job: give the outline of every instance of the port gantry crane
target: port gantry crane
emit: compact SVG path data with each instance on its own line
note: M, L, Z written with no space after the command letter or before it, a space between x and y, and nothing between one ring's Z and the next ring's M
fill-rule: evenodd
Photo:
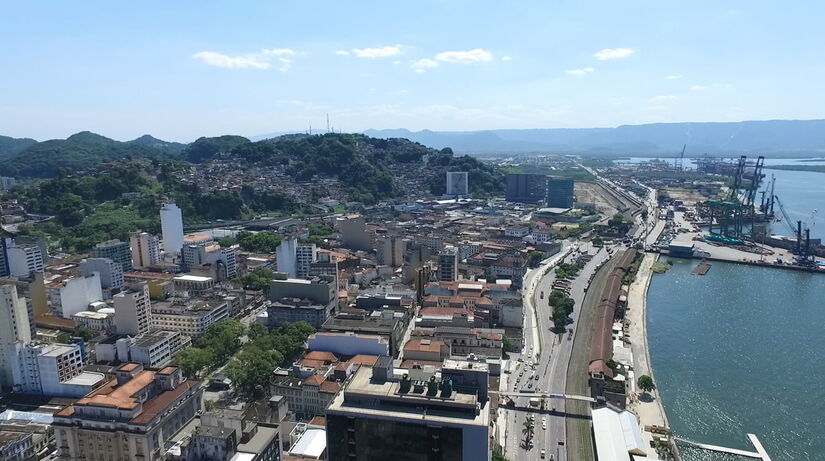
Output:
M778 206L782 216L782 220L786 228L796 239L793 252L796 256L795 263L800 266L811 267L815 266L815 260L810 241L810 233L811 229L815 224L815 220L818 210L814 209L807 223L800 220L796 221L796 228L792 223L793 221L786 210L778 196L774 196L773 198Z
M754 223L756 216L754 204L759 185L763 176L764 156L759 156L753 167L752 173L746 178L746 173L749 167L747 157L743 155L739 158L728 195L724 198L707 200L698 204L698 214L710 222L708 239L725 243L739 244L744 239L753 239Z

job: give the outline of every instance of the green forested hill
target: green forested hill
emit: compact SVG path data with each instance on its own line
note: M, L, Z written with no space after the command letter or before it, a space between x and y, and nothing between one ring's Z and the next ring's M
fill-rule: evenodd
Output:
M46 178L55 177L60 168L66 168L72 170L81 170L93 167L101 163L117 160L127 157L153 157L168 156L174 152L139 142L120 142L88 131L84 131L73 135L64 140L60 139L36 142L8 157L0 168L0 174L7 176Z

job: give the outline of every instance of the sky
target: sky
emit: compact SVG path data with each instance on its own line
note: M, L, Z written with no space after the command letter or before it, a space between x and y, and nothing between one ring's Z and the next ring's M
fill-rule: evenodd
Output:
M825 118L825 28L821 27L825 1L635 1L515 0L319 1L27 2L0 0L0 134L46 140L86 130L124 141L148 133L162 139L189 142L201 136L236 134L247 136L290 131L326 130L326 116L336 131L397 128L443 130L471 130L517 128L598 127L660 122Z

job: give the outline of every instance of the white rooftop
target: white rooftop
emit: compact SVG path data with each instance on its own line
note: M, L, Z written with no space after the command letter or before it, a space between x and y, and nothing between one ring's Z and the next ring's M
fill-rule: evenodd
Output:
M322 429L307 429L295 444L289 452L289 454L299 456L305 456L313 458L319 458L326 448L326 431Z
M210 277L198 276L186 274L184 275L176 276L173 280L187 281L198 282L206 282L212 280Z

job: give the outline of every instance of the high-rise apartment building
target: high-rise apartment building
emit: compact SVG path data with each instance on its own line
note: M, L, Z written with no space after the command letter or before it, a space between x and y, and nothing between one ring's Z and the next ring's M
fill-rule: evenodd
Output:
M153 461L163 459L166 452L165 442L196 416L201 407L203 389L198 381L184 380L179 369L175 367L167 367L157 371L144 369L142 365L135 363L127 363L116 369L116 379L96 389L92 393L54 414L53 423L58 460L134 460Z
M370 251L373 246L373 238L367 230L365 220L363 216L358 214L353 214L337 218L336 223L336 228L340 234L343 246L349 249L356 250Z
M12 284L0 284L0 374L0 384L5 389L9 389L13 383L11 365L8 356L7 348L12 347L15 342L21 342L28 343L32 338L32 332L31 313L28 304L24 298L18 296L16 286Z
M446 196L465 196L469 194L468 181L468 172L446 172Z
M395 267L400 267L404 262L404 256L406 249L406 242L401 236L384 236L377 239L377 261L379 265L385 265Z
M165 253L174 255L180 252L183 246L184 240L184 234L181 209L173 203L164 203L160 210L161 227L164 251Z
M536 203L545 198L546 190L547 176L540 174L522 174L506 174L506 192L505 197L507 201L521 203Z
M446 281L454 281L458 279L458 252L456 248L451 246L446 246L438 256L438 280L443 282Z
M317 261L317 248L315 244L300 244L295 237L285 237L277 249L277 270L287 274L293 278L309 278L311 265Z
M130 238L131 258L133 267L138 268L147 268L152 265L156 264L159 260L159 244L156 236L143 232L136 232L131 234Z
M183 266L187 271L197 266L205 264L218 264L221 270L216 271L218 275L219 280L231 279L237 277L237 265L236 250L237 246L227 247L221 247L217 242L211 241L203 241L195 243L186 244L182 247L181 256Z
M113 297L115 313L115 323L118 333L122 334L126 334L134 336L147 333L152 325L152 315L149 294L148 284L142 283L118 294Z
M547 180L546 197L546 203L548 207L555 208L569 208L573 207L574 201L574 180L570 178L554 176L550 176Z
M16 185L16 180L12 177L0 176L0 191L4 191L10 189Z
M24 243L19 241L19 239L5 238L3 241L2 250L0 254L4 258L4 262L0 260L0 274L26 277L44 271L44 256L42 247L35 243Z
M124 273L132 271L132 264L130 247L128 242L122 242L119 240L111 240L97 244L90 252L90 256L94 258L107 258L117 263L121 264Z
M490 459L489 412L487 402L479 397L479 390L457 385L449 378L438 380L434 374L425 370L412 370L410 375L396 377L392 367L392 357L380 357L372 368L362 367L354 373L348 384L335 397L326 409L327 435L327 461L381 461L395 458L402 452L406 461L474 461Z
M85 277L90 276L95 272L99 273L101 287L105 289L119 289L123 287L124 282L122 265L113 261L108 258L86 258L79 265L81 275Z

